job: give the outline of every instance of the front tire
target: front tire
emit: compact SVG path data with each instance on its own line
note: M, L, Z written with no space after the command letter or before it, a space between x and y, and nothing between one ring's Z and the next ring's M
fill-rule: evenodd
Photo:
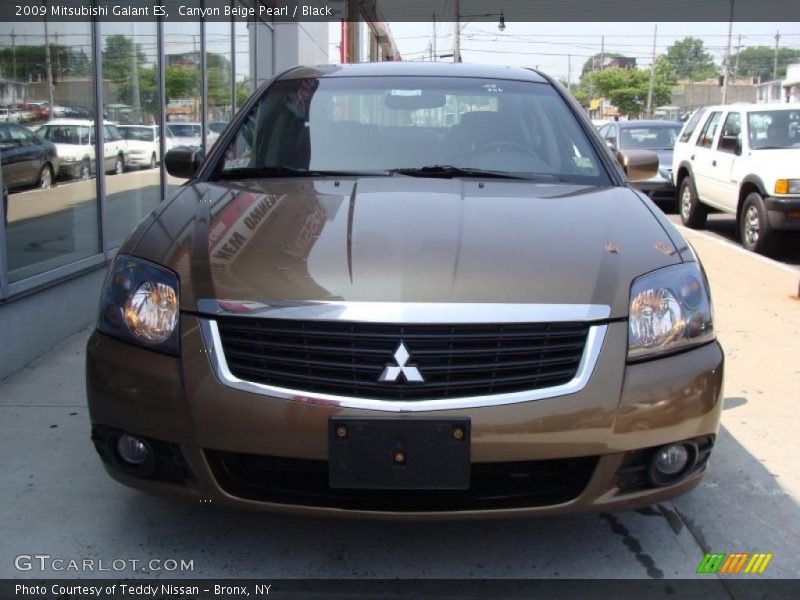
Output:
M704 227L706 223L708 212L707 206L699 202L695 187L691 177L687 176L682 181L678 198L678 206L682 223L686 226L693 229L700 229Z
M47 162L42 168L39 174L37 181L37 187L40 189L50 189L53 185L54 177L52 168Z
M79 175L79 179L86 180L90 179L91 175L91 169L90 162L88 158L84 158L81 164Z
M746 197L742 209L739 226L741 244L746 249L761 254L769 254L774 250L778 234L770 225L764 201L759 193L753 192Z

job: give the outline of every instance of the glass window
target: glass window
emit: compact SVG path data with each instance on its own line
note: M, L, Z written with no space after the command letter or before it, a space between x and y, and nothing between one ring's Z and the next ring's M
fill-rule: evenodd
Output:
M201 114L202 108L200 67L201 31L199 22L164 22L165 71L166 121L171 124L193 124L198 128L197 141L190 144L199 146ZM165 139L167 150L178 145L187 145L187 138L196 136L176 135L170 125ZM172 191L186 180L167 175L168 190Z
M104 127L104 171L109 174L105 179L107 226L106 238L109 249L119 246L138 222L160 203L160 175L156 165L161 161L158 145L153 138L133 140L122 134L135 128L150 131L157 121L160 107L157 85L157 30L155 22L131 22L123 23L101 22L101 69L106 83L103 88L103 113L108 122Z
M2 144L0 151L3 183L8 190L8 206L5 214L9 281L14 283L100 253L98 207L95 181L88 180L95 171L95 148L89 135L89 128L95 113L91 25L87 22L20 22L14 24L17 39L14 53L0 52L0 66L15 122L38 133L31 136L15 123L6 133L13 145Z
M219 168L222 172L245 168L287 168L329 171L377 171L438 165L554 177L558 180L579 183L606 184L610 182L586 136L558 94L548 85L524 82L450 77L344 77L287 80L276 83L255 107L228 150ZM457 115L452 126L446 114Z
M251 69L251 46L252 38L251 34L254 26L251 20L246 21L235 20L235 54L236 71L235 75L236 83L236 105L237 109L243 105L254 90L254 81Z
M634 149L657 150L672 150L681 127L677 125L640 126L632 127L622 127L620 130L620 145L622 150Z
M207 145L210 149L216 141L220 132L230 120L233 111L232 102L232 79L233 75L231 61L231 23L207 21L205 30L206 36L207 111Z
M713 142L721 116L722 112L713 112L709 117L700 133L696 144L699 146L710 148L712 147Z
M749 140L751 149L758 150L795 148L800 146L800 110L769 110L748 113Z
M690 118L685 125L683 130L680 136L680 142L688 142L691 136L695 130L701 120L704 113L704 109L697 109L694 113Z
M737 112L730 112L727 116L724 122L722 132L717 147L718 150L732 153L737 153L741 147L741 115Z

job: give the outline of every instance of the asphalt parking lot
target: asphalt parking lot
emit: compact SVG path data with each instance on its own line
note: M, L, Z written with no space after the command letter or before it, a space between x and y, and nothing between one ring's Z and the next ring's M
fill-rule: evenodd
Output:
M120 577L399 578L692 578L705 552L770 552L774 556L762 578L799 578L800 566L796 553L800 522L800 475L795 462L800 447L797 403L800 384L800 301L796 296L800 269L746 254L712 235L688 232L708 271L715 303L717 327L727 357L724 418L708 475L698 489L679 499L642 510L552 518L430 523L399 523L316 519L230 510L151 497L120 486L106 475L90 443L83 379L84 349L89 329L70 338L21 371L0 382L0 497L3 507L3 534L0 538L0 577L59 577L66 573L49 570L18 571L14 559L20 555L46 554L65 559L192 560L194 569L185 572L139 571L72 573L68 576Z

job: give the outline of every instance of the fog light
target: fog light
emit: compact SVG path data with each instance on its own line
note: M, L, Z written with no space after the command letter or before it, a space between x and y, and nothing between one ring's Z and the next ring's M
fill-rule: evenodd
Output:
M657 452L654 458L654 465L657 470L667 475L675 475L684 469L688 462L689 454L686 448L683 444L674 444L669 446L662 448Z
M650 482L657 486L669 485L678 481L687 473L696 456L696 450L692 445L681 443L664 446L658 449L653 456L648 471Z
M126 463L133 466L143 464L149 457L151 452L148 445L143 441L137 438L127 434L121 434L117 440L116 447L117 452L120 458Z

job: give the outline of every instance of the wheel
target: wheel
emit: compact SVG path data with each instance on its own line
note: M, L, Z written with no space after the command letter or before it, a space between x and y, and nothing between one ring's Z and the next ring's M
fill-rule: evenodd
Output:
M83 180L88 180L91 176L91 172L90 161L85 157L81 164L81 167L79 173L79 178Z
M157 162L155 153L151 154L151 159L149 164L149 168L151 169L155 169L157 165Z
M123 174L125 169L123 157L119 154L116 159L113 173L117 175Z
M743 247L748 250L762 254L768 254L774 250L778 234L770 225L764 201L759 193L753 192L746 197L741 212L739 225L741 242Z
M679 209L682 223L689 228L698 229L703 228L706 223L708 212L707 207L698 200L696 191L691 177L686 176L683 180L681 184L679 196Z
M50 189L53 185L53 181L54 179L52 167L48 164L44 164L39 174L37 181L37 186L41 189Z

